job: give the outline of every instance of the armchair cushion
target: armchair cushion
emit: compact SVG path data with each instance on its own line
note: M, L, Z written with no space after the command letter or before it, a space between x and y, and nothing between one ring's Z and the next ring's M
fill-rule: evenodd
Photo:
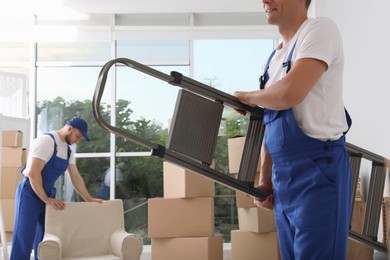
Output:
M121 259L126 260L138 259L139 258L141 253L138 249L143 247L142 239L137 235L128 233L124 230L120 230L112 234L110 242L111 242L111 248L114 255L118 255L122 257Z
M54 260L53 255L58 251L61 255L59 259L119 259L138 260L142 252L143 245L140 237L134 234L127 233L124 229L124 221L123 204L121 200L114 200L110 201L104 201L102 204L89 202L67 202L64 210L60 211L56 210L50 206L46 208L45 231L45 235L43 240L39 246L38 253L40 259ZM58 236L58 239L53 238Z
M54 235L49 233L45 233L43 240L40 244L38 249L39 253L40 251L44 251L47 259L58 260L60 260L62 256L62 248L61 241L58 237Z

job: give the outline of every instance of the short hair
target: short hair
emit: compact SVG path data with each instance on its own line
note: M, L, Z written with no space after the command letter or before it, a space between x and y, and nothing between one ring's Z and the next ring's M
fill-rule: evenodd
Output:
M309 8L311 1L312 0L306 0L306 7Z

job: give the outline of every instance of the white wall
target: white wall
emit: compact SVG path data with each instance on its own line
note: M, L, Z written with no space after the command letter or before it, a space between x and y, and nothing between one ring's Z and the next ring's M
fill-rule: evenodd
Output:
M315 16L327 16L333 19L338 25L343 36L345 53L344 98L345 104L351 115L354 124L347 136L347 141L356 145L390 159L390 52L387 47L390 41L389 29L390 23L390 0L372 0L368 1L358 0L314 0L314 10Z
M345 104L351 115L353 122L352 128L347 135L348 142L390 159L390 52L387 47L390 40L389 30L390 22L390 0L372 0L368 1L358 0L314 0L314 16L326 16L332 18L338 25L343 36L345 53L344 98ZM362 194L365 198L368 189L369 175L371 171L371 165L363 162L360 173ZM390 175L388 170L387 179L385 186L384 196L390 196ZM381 221L378 236L381 240L382 223Z

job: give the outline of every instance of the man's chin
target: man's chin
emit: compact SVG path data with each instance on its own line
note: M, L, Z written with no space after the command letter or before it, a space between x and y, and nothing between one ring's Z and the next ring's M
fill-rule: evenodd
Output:
M72 144L69 139L70 139L68 135L67 137L66 135L65 140L68 145L72 145Z

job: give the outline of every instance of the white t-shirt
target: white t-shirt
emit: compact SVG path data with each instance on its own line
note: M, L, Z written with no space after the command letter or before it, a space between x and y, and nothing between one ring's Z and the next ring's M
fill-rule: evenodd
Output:
M335 23L330 19L323 17L307 19L302 25L298 31L288 44L277 50L272 60L268 71L270 78L265 87L267 87L286 76L286 67L282 68L282 63L287 61L288 56L295 42L297 41L295 49L292 58L292 66L296 60L303 58L313 58L323 61L327 64L328 68L313 88L301 103L293 107L294 116L299 126L305 134L311 137L322 140L337 140L348 128L346 120L344 107L342 98L344 57L341 36Z
M38 137L34 140L27 160L26 167L23 172L24 175L31 170L31 162L32 158L38 158L45 161L45 162L49 161L54 151L54 140L48 135L45 134ZM63 159L67 159L68 155L68 142L62 142L58 134L54 131L51 132L56 141L57 147L57 156ZM74 152L72 150L69 162L69 164L75 164Z

